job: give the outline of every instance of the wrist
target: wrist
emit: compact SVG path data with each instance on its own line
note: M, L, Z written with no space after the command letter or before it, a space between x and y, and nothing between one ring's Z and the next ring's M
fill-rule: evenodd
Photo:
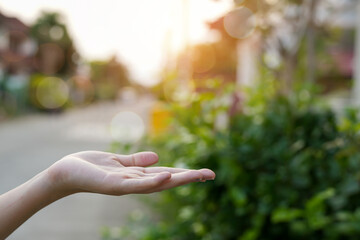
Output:
M52 199L57 200L67 196L79 192L71 188L73 187L68 183L66 175L62 169L58 167L57 168L57 164L53 164L55 165L50 166L47 170L43 172L43 176L41 176L41 180L44 187L51 200Z
M49 174L47 170L45 170L37 175L32 179L30 180L28 184L29 184L27 189L34 192L39 197L38 202L45 206L68 195L55 183Z

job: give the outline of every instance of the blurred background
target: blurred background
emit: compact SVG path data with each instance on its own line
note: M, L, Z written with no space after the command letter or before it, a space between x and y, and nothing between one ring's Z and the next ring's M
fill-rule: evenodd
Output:
M80 194L61 200L36 215L15 232L9 239L249 239L357 239L360 235L360 187L358 183L360 166L358 106L360 102L360 15L360 3L354 0L178 0L88 1L2 0L0 6L0 192L4 193L27 180L65 155L82 150L96 150L129 153L142 150L153 150L160 153L160 164L195 168L210 167L218 174L216 182L182 187L140 200L132 196L118 198Z

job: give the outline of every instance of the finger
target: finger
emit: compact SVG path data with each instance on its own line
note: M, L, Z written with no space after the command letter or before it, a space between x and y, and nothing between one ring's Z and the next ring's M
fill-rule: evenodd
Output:
M158 187L171 178L171 173L167 172L163 172L151 177L144 178L128 179L124 180L121 185L121 189L125 194L136 193L145 193L154 188Z
M178 168L164 167L151 167L147 168L143 168L144 172L147 173L157 173L166 171L167 172L174 173L178 173L182 172L189 171L189 169Z
M122 164L125 166L136 166L143 167L152 165L158 162L158 156L156 153L152 152L140 152L138 153L137 153L129 155L117 155L118 159L117 160Z
M184 185L189 183L194 182L200 181L203 177L201 171L197 170L189 170L189 171L178 173L172 174L171 179L167 182L161 185L156 188L152 189L152 192L156 192L161 191L179 186Z
M212 170L208 169L201 169L199 170L203 176L202 180L214 180L216 176L216 175Z
M101 167L104 169L110 172L123 173L131 173L136 174L141 176L145 176L146 175L143 167L113 167L109 167L105 166L107 167Z
M156 171L149 173L145 172L145 168L141 167L119 167L101 167L104 169L110 172L116 173L135 174L140 177L152 177L157 175L155 174L158 174L162 172L168 172L165 167L163 171Z
M127 167L125 172L123 167L119 169L111 169L111 172L120 173L126 173L125 175L131 174L133 175L137 175L139 177L153 177L160 173L161 172L153 173L146 173L143 171L135 170L130 169L129 171ZM165 172L164 170L163 172Z
M193 170L191 169L176 168L162 167L152 167L148 168L143 168L144 172L147 173L153 173L164 172L164 171L172 173L179 173ZM202 175L203 175L202 180L211 180L215 179L216 175L215 174L212 170L208 169L201 169L197 171L200 171Z

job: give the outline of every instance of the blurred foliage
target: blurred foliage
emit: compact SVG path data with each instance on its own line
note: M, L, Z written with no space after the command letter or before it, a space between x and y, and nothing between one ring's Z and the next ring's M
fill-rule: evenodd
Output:
M267 66L272 69L282 83L282 88L283 92L291 92L294 82L300 78L309 82L316 82L324 86L324 92L329 92L339 90L349 89L352 76L351 62L353 57L354 49L354 30L345 23L340 23L342 18L346 18L354 14L355 5L356 1L352 0L335 1L305 0L278 0L274 1L256 0L234 0L235 6L248 8L253 11L257 21L256 31L261 34L263 57L267 58ZM300 77L298 71L303 71Z
M215 182L195 183L163 192L152 201L152 205L160 215L161 220L157 221L143 216L135 219L128 226L122 227L113 235L108 229L103 239L163 239L182 240L195 239L214 240L235 239L240 240L263 239L357 239L360 234L360 188L359 184L360 174L359 130L360 126L357 111L348 109L342 118L337 118L333 111L323 107L313 94L311 87L299 87L293 95L278 95L272 82L265 82L260 89L248 90L246 96L242 98L241 111L234 114L225 121L222 116L228 116L232 103L233 90L229 88L223 91L212 91L192 95L191 102L186 105L174 105L173 110L174 117L172 130L160 137L149 139L147 148L159 153L161 164L196 169L206 167L214 170L217 175Z
M91 79L94 85L95 91L95 97L98 99L115 99L118 93L121 88L126 86L130 86L130 80L128 70L126 66L118 61L114 57L108 61L96 61L90 62L91 74Z
M161 78L162 80L157 84L151 88L153 94L155 94L159 100L164 101L172 101L179 84L177 80L178 76L178 71L173 70L175 71L165 71L161 74Z

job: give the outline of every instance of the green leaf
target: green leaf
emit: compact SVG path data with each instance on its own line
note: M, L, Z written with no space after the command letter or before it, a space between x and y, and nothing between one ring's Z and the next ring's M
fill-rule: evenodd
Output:
M278 208L273 211L271 219L273 223L288 222L290 222L295 219L299 218L303 216L303 210L299 209L282 208Z

